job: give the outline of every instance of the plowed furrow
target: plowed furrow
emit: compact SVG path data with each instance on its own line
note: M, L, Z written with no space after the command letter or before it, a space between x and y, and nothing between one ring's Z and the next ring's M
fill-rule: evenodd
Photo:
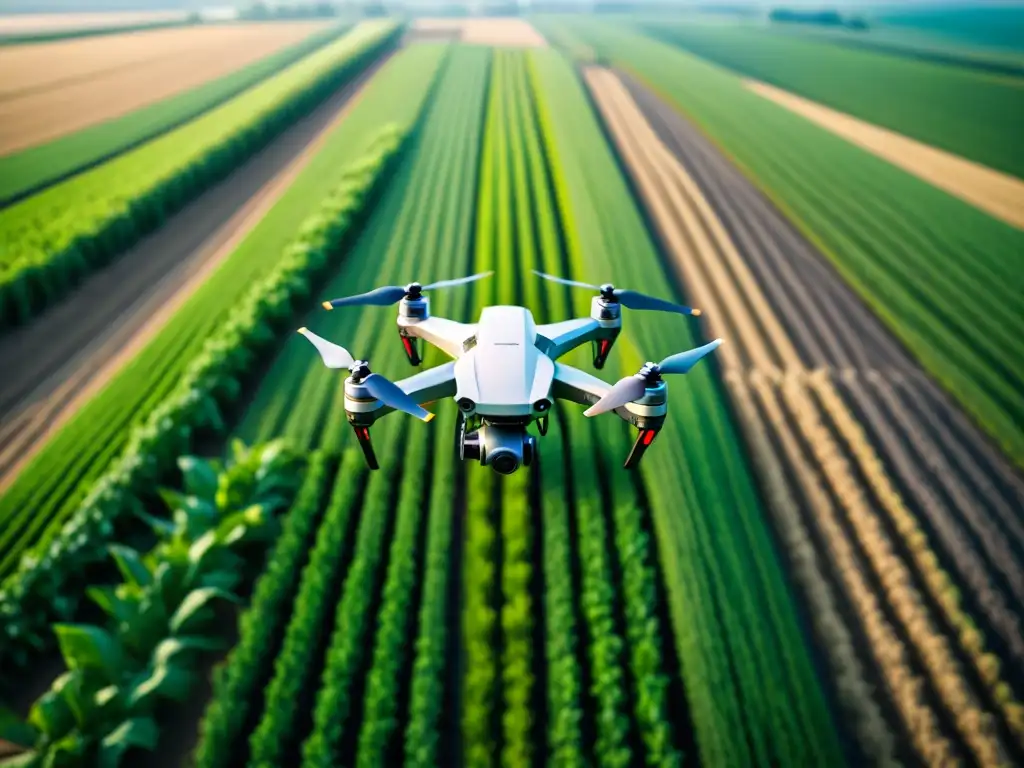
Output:
M720 359L724 369L734 377L753 367L752 379L766 413L776 413L772 423L790 466L813 510L832 554L850 545L837 521L840 510L886 599L888 610L928 675L931 690L955 724L959 738L981 765L1001 765L1009 759L995 720L987 712L958 660L955 639L944 634L944 621L966 640L972 626L918 523L907 508L866 434L838 393L827 369L806 373L796 346L761 287L765 284L785 306L778 314L798 315L792 304L816 307L790 270L786 275L788 283L803 289L785 292L775 272L760 281L698 187L650 127L624 87L611 72L590 69L586 77L686 285L709 311L708 323L715 336L734 330L736 345L722 345ZM935 508L935 496L919 480L920 457L906 452L894 428L912 437L919 430L906 418L884 426L885 446L908 472L914 492ZM1013 724L1016 712L999 687L998 668L977 644L967 643L966 655L1000 704L1006 722ZM933 749L927 729L915 731L922 723L918 708L902 700L901 716L919 751L929 762L945 760L953 748ZM867 396L860 405L877 428L884 417L883 407ZM793 448L785 451L786 441L793 439L791 421L811 456L813 466ZM771 477L773 508L786 503L780 480ZM847 594L857 594L859 588L850 578L855 566L842 573ZM991 593L989 579L975 579L975 591ZM909 677L909 668L882 674L888 680ZM762 233L749 232L743 239L750 247ZM963 484L948 484L954 495L964 496ZM774 474L775 469L762 459L760 471ZM825 499L816 470L830 491ZM828 346L843 353L833 334ZM771 387L775 387L781 400L773 405ZM879 664L894 658L876 653ZM940 612L941 621L931 611L934 604ZM860 610L862 623L870 611Z

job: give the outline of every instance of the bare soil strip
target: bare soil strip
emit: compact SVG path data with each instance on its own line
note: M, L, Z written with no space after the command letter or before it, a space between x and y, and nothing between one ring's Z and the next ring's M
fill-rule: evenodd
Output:
M416 20L413 24L413 34L425 38L432 35L445 35L454 37L463 43L502 47L546 47L547 43L544 37L525 19L517 18L475 18L459 19L437 18L424 18Z
M312 22L239 25L165 29L26 46L0 47L0 155L9 154L122 115L228 74L300 41L326 26L326 22Z
M788 109L935 186L1018 228L1024 229L1024 181L832 109L762 82L745 80L744 85L747 89Z
M101 272L94 275L65 300L31 324L0 337L0 357L8 374L0 384L0 493L9 486L20 470L71 417L136 355L235 248L283 194L354 105L372 74L386 61L386 56L210 191L195 199L153 234Z
M784 542L818 541L826 548L829 575L809 566L803 546L788 554L801 562L794 569L813 605L816 629L838 677L845 674L844 701L861 739L872 746L871 760L890 760L892 740L878 735L879 713L859 670L860 685L850 685L850 670L863 666L848 646L825 644L845 624L868 638L872 661L918 754L930 764L942 764L966 750L982 765L1004 765L1012 745L1010 730L1021 736L1020 711L1003 699L999 674L953 590L941 566L956 564L961 578L989 608L985 618L1011 634L1017 619L1006 607L1007 592L1012 593L1014 555L1006 546L986 564L951 534L970 520L983 529L989 522L977 510L991 500L961 484L956 487L968 506L959 515L923 496L929 484L907 485L920 509L910 512L891 471L929 473L931 467L915 448L923 437L886 410L889 403L856 380L856 374L881 375L871 364L913 375L914 365L868 321L873 320L833 276L824 286L813 282L822 272L792 269L795 234L768 205L749 205L750 185L674 113L633 83L633 94L608 70L588 69L587 80L694 303L705 308L709 334L735 340L718 351L750 444L763 446L755 460ZM715 186L714 208L679 160L691 165L691 154L700 157L703 185ZM852 375L860 412L843 398L835 370ZM847 598L840 617L826 588L835 582ZM950 546L941 565L931 548L930 537ZM823 296L843 321L832 323L819 300ZM816 359L797 344L802 338L806 346L833 352ZM923 508L930 526L940 519L947 530L920 528ZM881 427L895 432L892 440L877 439ZM1002 725L991 717L991 707L1000 710ZM845 351L851 346L863 369ZM954 485L960 470L948 467ZM764 449L772 440L782 451ZM996 496L995 504L1013 500Z
M139 11L133 12L45 13L0 15L0 35L27 34L44 32L102 28L169 21L184 20L187 14L183 11Z

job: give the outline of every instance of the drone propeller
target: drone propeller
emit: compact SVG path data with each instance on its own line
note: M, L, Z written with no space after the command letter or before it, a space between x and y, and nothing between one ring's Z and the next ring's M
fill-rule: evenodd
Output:
M646 295L635 291L615 288L611 284L597 285L571 280L547 274L533 270L535 274L547 280L573 287L583 288L598 291L606 301L616 301L626 307L632 309L665 311L688 315L697 316L701 315L701 310L688 307Z
M353 379L367 389L368 393L385 405L393 409L407 413L426 422L431 421L435 415L425 409L394 383L379 374L371 372L366 362L357 360L344 348L320 337L303 327L297 331L307 338L317 349L325 365L329 368L347 368L351 371Z
M699 361L722 343L722 339L717 339L705 345L667 357L659 363L646 363L638 374L619 379L605 395L584 412L585 416L591 417L613 410L643 397L647 387L658 382L662 374L684 374L689 372Z
M434 282L427 285L422 285L416 281L403 286L386 286L377 288L365 293L323 302L322 306L328 310L345 306L385 306L395 304L405 298L415 300L420 298L423 291L457 286L478 280L491 275L494 272L483 272L471 276Z

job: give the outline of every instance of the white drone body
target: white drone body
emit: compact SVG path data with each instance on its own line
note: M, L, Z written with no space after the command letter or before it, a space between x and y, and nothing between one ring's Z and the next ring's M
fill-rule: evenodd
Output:
M538 325L529 310L519 306L490 306L483 309L476 323L468 324L431 316L424 290L458 285L490 275L486 273L430 285L389 286L356 296L322 303L327 310L342 306L399 304L398 329L409 363L418 366L421 361L421 340L446 353L453 360L394 383L371 371L365 361L356 360L345 349L303 328L298 331L313 343L327 367L350 369L345 384L345 409L371 469L379 468L368 433L374 421L397 409L429 422L434 416L422 406L444 398L454 398L460 411L455 445L461 459L475 459L505 475L532 464L537 452L536 440L526 429L536 421L541 436L546 434L550 411L556 398L588 406L587 417L611 411L640 430L625 466L635 467L661 427L667 411L666 386L661 373L684 373L721 343L720 339L656 363L646 363L639 373L611 385L580 369L558 362L559 357L589 341L594 346L594 366L601 369L621 328L621 306L698 315L696 310L609 286L592 286L536 273L545 279L601 291L592 301L590 317Z

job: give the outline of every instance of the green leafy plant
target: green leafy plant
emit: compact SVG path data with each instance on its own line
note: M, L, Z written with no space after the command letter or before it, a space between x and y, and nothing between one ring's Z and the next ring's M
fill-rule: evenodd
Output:
M122 544L108 547L123 580L115 585L89 586L85 592L108 617L106 625L60 623L53 627L67 669L33 705L24 724L7 717L3 734L12 736L29 749L0 764L54 766L88 764L116 768L132 749L154 749L158 739L157 713L162 700L182 701L195 681L200 654L224 648L223 624L217 621L217 603L240 603L237 591L246 574L245 546L265 543L276 535L275 512L291 504L300 477L298 457L279 442L249 448L236 442L227 466L189 456L178 459L184 482L184 491L160 490L171 512L169 519L138 511L158 538L154 548L144 554Z

